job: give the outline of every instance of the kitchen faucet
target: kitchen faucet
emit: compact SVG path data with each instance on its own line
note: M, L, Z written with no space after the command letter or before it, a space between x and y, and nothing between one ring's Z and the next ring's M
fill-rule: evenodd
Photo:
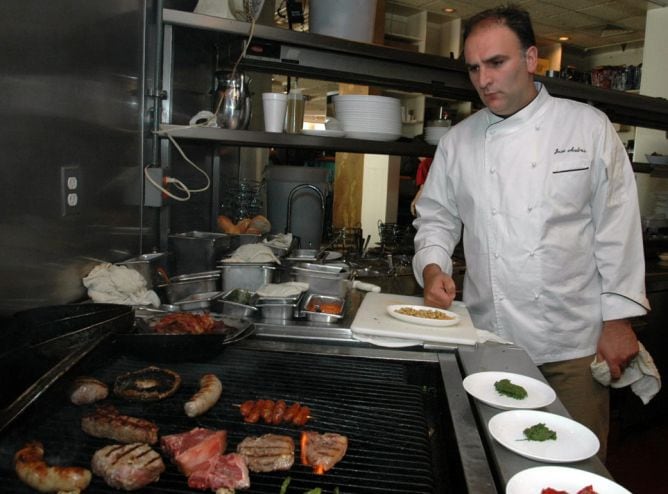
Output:
M287 215L285 233L290 233L291 227L292 206L293 198L294 194L298 191L305 188L311 189L316 192L320 200L321 206L321 219L325 220L324 219L325 207L325 199L323 194L317 186L310 184L301 184L294 187L290 192L288 196Z

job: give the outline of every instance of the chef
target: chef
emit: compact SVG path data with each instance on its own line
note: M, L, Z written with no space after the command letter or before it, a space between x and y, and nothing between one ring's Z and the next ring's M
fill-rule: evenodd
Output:
M476 327L489 330L527 350L574 419L595 431L601 442L600 458L605 459L609 418L609 389L593 380L589 367L594 358L606 361L615 380L640 349L629 318L644 315L649 308L644 286L644 264L640 217L634 176L625 149L607 117L595 108L579 102L552 97L545 87L533 80L538 58L529 13L510 5L485 11L469 19L464 31L464 56L470 79L486 107L455 126L440 141L421 196L416 204L414 273L424 289L425 304L447 309L455 295L451 256L462 235L467 267L463 296Z

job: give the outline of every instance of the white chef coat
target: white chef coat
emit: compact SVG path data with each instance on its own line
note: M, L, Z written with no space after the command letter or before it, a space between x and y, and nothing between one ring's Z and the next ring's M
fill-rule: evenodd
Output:
M637 191L633 172L624 148L609 120L602 112L586 104L550 96L546 88L536 82L539 93L529 105L510 117L502 118L485 109L457 124L441 139L417 206L414 271L421 285L424 266L435 262L446 272L452 274L451 256L463 230L463 244L467 267L463 295L476 327L490 331L523 347L537 364L594 355L603 321L643 315L649 307L644 286L645 269Z

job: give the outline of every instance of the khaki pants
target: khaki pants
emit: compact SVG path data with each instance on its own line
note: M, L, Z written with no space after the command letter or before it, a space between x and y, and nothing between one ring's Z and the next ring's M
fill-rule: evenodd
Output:
M609 399L609 389L594 380L589 367L594 358L594 355L578 359L542 364L539 368L544 376L555 391L558 397L574 420L584 425L594 432L600 441L600 448L598 456L604 463L606 458L610 416Z

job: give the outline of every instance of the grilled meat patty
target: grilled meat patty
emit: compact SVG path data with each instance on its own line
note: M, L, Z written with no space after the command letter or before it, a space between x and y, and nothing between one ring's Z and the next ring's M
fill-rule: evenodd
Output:
M301 438L301 456L302 464L312 466L315 473L323 473L329 470L344 457L347 449L348 441L347 437L336 433L328 433L320 434L316 432L303 432Z
M129 491L139 489L153 482L158 481L161 473L165 470L165 466L160 455L147 444L141 443L134 443L125 445L113 445L107 446L95 452L91 462L93 473L104 478L105 482L112 487Z
M294 462L294 457L295 447L293 439L289 436L272 434L266 434L258 437L247 437L241 441L237 447L237 452L242 455L245 459L249 469L254 472L267 472L281 470L289 470L292 466Z
M81 427L83 431L92 436L111 439L123 443L134 443L138 442L151 444L155 444L158 439L158 428L156 424L150 421L143 419L120 414L116 408L110 405L106 405L99 407L92 413L83 416L81 420Z

